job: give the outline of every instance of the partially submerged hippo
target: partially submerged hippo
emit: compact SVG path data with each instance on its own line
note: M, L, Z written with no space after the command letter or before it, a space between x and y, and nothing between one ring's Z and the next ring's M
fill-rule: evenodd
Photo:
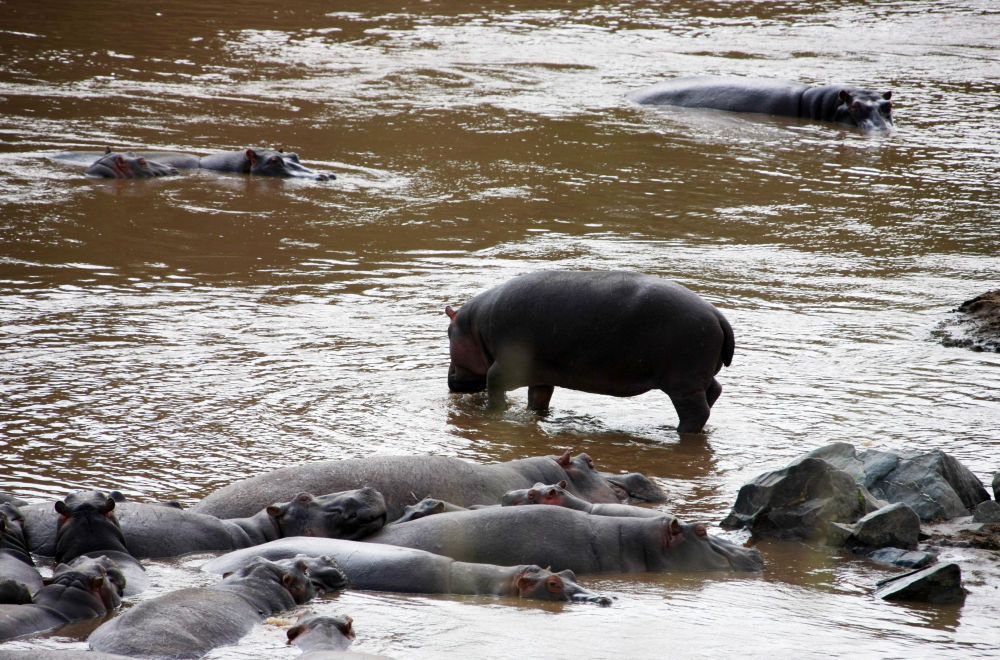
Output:
M760 552L709 535L702 524L682 524L673 516L665 515L655 518L636 518L597 516L556 506L525 506L492 508L435 515L399 525L388 526L366 541L419 549L467 562L479 562L504 565L531 564L571 570L578 574L617 572L731 570L738 571L759 571L764 566Z
M155 157L157 161L182 169L201 169L269 177L290 178L307 178L323 181L337 179L334 174L318 173L302 165L296 153L286 152L282 149L249 148L244 150L214 153L199 157L181 153L169 152L151 152L149 157Z
M227 518L247 516L274 501L293 497L301 491L332 492L369 485L383 495L390 523L402 515L405 506L428 495L461 506L477 504L496 504L504 493L512 489L528 487L537 482L551 483L566 480L570 491L589 502L619 502L617 494L593 468L593 461L585 453L572 458L568 451L560 456L534 457L490 465L480 465L456 458L437 456L373 456L369 458L314 462L280 469L236 482L214 492L193 507L191 511Z
M457 312L447 306L451 360L447 381L451 392L488 392L490 407L502 406L506 391L528 386L528 407L539 411L547 408L555 386L593 393L629 397L659 388L669 396L679 416L678 433L701 432L722 387L714 377L724 365L731 365L735 346L731 325L716 308L680 284L632 272L593 272L545 271L520 276L474 297Z
M463 507L435 498L426 497L415 504L406 506L402 515L392 523L398 524L432 515L449 512L470 510L468 507Z
M10 580L22 584L30 595L42 588L43 582L31 556L24 535L22 526L24 519L16 507L4 502L0 507L0 581Z
M288 645L294 645L302 651L301 660L353 660L377 659L386 660L386 657L349 651L348 649L355 639L352 617L346 615L328 616L318 616L304 613L287 633Z
M628 517L663 517L663 512L625 504L589 503L566 491L566 482L562 481L556 484L547 484L537 483L529 489L521 489L509 491L501 499L501 506L542 505L559 506L596 515Z
M660 487L644 474L634 472L617 474L600 472L600 475L619 493L619 497L623 502L632 503L639 502L660 503L668 501L667 495Z
M704 76L682 78L666 81L629 94L628 99L643 105L662 105L712 109L735 112L768 114L833 122L859 128L866 131L889 131L893 126L891 92L877 93L869 90L839 85L809 86L789 81L757 78Z
M92 558L80 558L70 565L56 565L53 576L34 596L31 603L16 605L0 605L0 641L7 640L53 630L73 622L100 617L115 610L120 604L125 584L125 578L114 563L106 557Z
M537 565L491 565L487 563L467 563L421 550L365 542L301 537L282 539L248 549L235 551L205 563L202 570L219 573L235 570L258 557L281 559L303 555L332 558L347 576L351 588L355 589L410 593L487 595L548 600L610 604L610 598L596 595L579 586L573 573L569 571L554 573ZM420 521L399 526L405 527Z
M177 169L168 165L136 155L130 152L124 153L113 152L107 147L105 154L87 168L85 174L92 177L103 178L126 179L151 178L163 176L172 176L180 174Z
M308 565L302 561L278 563L258 558L214 586L182 589L139 603L120 616L105 623L92 633L88 640L90 647L97 651L144 657L200 657L217 646L236 643L266 616L289 609L313 598L316 592L308 574Z

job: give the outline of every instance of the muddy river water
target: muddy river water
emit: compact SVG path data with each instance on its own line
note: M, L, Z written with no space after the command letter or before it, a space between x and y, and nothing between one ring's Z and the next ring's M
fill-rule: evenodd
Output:
M936 333L957 304L1000 283L1000 15L990 0L855 2L448 1L243 3L239 2L0 2L0 488L30 499L51 499L82 487L118 488L134 500L178 499L190 503L237 478L306 460L431 452L489 462L572 449L589 453L604 471L642 470L671 495L665 510L717 527L744 481L833 440L880 448L942 448L959 458L987 483L1000 464L1000 356L942 347ZM765 543L766 571L754 576L688 574L590 577L583 584L618 598L611 608L352 592L318 601L310 609L353 616L360 650L402 658L566 658L730 656L995 657L1000 645L1000 571L968 574L965 605L924 607L878 601L871 586L894 571L816 547ZM734 326L738 350L703 439L678 441L674 409L659 392L625 400L557 390L547 417L524 412L525 390L510 393L510 410L489 415L480 396L448 394L445 308L524 271L553 268L629 269L677 280L720 307ZM624 94L665 78L701 73L763 76L893 90L897 127L890 135L870 136L819 122L637 107ZM309 167L338 174L336 182L280 181L201 172L151 181L100 181L47 156L58 152L150 148L201 152L280 144L297 151ZM269 624L211 658L293 657L280 626ZM206 582L196 557L150 564L155 593ZM0 648L84 648L87 627Z

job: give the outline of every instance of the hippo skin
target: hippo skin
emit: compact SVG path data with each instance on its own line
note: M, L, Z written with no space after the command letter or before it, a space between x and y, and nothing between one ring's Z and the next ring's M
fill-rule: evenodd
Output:
M23 532L23 524L24 520L16 506L4 502L0 506L0 582L9 580L23 585L30 595L42 588L43 582L31 556Z
M679 416L678 433L700 433L723 388L714 377L724 365L731 365L736 342L730 324L714 306L680 284L632 272L596 272L544 271L520 276L474 297L457 312L447 306L451 360L447 381L451 392L487 391L490 408L503 406L506 391L528 386L528 406L535 410L546 410L555 386L599 394L628 397L659 389L669 396Z
M385 528L367 539L366 543L379 543L419 549L465 562L479 562L503 565L530 564L570 570L577 574L715 570L760 571L763 565L761 553L709 535L702 524L681 524L674 516L665 515L655 518L636 518L597 516L556 506L516 506L440 514Z
M565 481L557 484L548 484L537 483L529 489L511 490L501 498L501 506L542 505L559 506L596 515L626 517L641 517L654 518L664 516L663 512L625 504L594 504L578 498L567 491Z
M301 560L279 562L257 559L218 583L209 587L181 589L137 604L120 616L105 623L92 633L87 642L94 651L149 658L199 658L217 646L236 643L266 616L290 609L311 599L316 595L315 584L310 580L308 564Z
M487 563L468 563L420 550L374 543L329 539L298 537L277 540L252 548L235 551L212 560L201 566L204 571L220 573L236 570L257 557L281 559L303 555L332 558L345 573L352 589L408 593L486 595L574 602L585 602L607 605L611 602L607 597L596 595L579 586L573 573L568 571L554 573L537 565L491 565Z
M839 85L809 86L790 81L754 78L703 76L669 80L629 94L628 99L643 105L660 105L711 109L734 112L768 114L833 122L858 128L865 131L889 131L893 126L891 92L877 93L869 90Z
M355 639L352 617L345 615L338 615L333 617L303 614L292 628L287 631L288 645L294 645L303 652L298 660L352 660L379 659L386 660L386 656L374 655L349 651L348 649Z
M192 507L190 511L226 518L245 516L276 500L292 497L300 491L331 492L369 485L381 493L385 501L388 521L394 521L402 515L406 506L428 495L465 507L477 504L496 504L504 493L512 489L529 487L537 482L551 483L566 480L569 490L589 502L619 502L617 494L593 468L593 461L585 453L572 458L568 451L559 457L534 457L490 465L480 465L456 458L426 455L412 456L374 456L366 458L315 462L283 468L239 481L216 491Z
M337 179L334 174L318 173L302 165L297 154L280 150L258 148L254 147L243 150L214 153L199 157L177 152L150 152L147 157L154 158L158 162L181 169L201 169L224 172L238 173L256 176L287 178L308 178L320 181Z
M131 179L150 178L165 176L174 176L180 174L176 168L134 154L130 152L124 153L112 152L108 147L104 155L88 167L85 171L85 175L97 178Z

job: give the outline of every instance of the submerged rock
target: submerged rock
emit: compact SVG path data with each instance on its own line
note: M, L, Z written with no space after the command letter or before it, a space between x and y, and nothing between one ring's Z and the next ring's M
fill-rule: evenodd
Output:
M966 592L961 582L961 570L957 563L948 563L919 570L878 582L875 595L886 600L917 601L935 603L952 603L964 601Z
M923 568L935 562L937 558L935 555L929 552L909 550L891 547L877 549L866 553L867 558L877 563L905 568L916 569Z
M950 323L943 323L936 333L940 335L942 343L946 346L967 348L979 352L1000 352L1000 288L963 302L956 310L956 319Z

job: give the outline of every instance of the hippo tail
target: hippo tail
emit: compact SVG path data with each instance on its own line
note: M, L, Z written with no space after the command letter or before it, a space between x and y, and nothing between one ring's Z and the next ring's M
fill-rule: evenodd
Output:
M734 355L735 347L735 340L733 331L728 321L722 314L717 311L717 317L723 332L723 341L720 356L720 362L717 366L716 372L721 369L723 365L730 366Z

